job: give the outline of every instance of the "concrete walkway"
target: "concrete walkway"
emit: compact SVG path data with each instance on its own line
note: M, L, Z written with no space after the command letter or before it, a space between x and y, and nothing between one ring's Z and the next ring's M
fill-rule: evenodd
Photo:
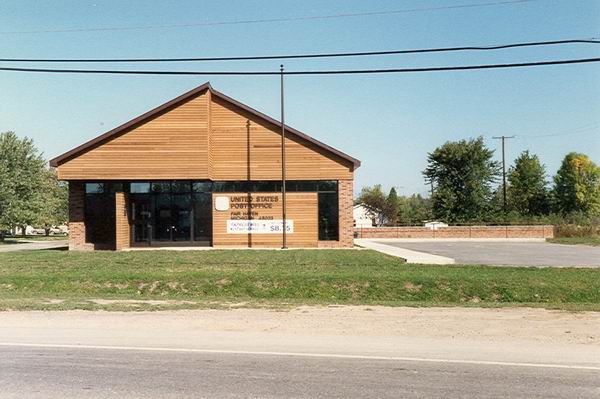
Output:
M389 255L405 259L407 263L426 264L453 264L456 262L453 258L421 252L389 245L370 239L354 239L355 245L365 248L370 249Z
M10 252L28 250L60 249L67 248L68 246L68 240L55 240L51 241L32 241L15 244L0 244L0 253L5 252Z

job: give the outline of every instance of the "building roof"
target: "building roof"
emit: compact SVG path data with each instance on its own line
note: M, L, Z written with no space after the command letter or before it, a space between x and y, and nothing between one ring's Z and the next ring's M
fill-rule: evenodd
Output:
M362 202L355 204L353 208L359 208L361 207L373 212L377 213L381 213L383 212L379 209L366 204Z
M281 122L213 89L209 81L155 108L101 135L50 160L50 166L56 167L110 140L151 119L162 112L180 104L207 90L213 95L240 108L277 127L281 128ZM286 125L286 133L309 142L353 164L355 169L360 166L360 161L297 130Z

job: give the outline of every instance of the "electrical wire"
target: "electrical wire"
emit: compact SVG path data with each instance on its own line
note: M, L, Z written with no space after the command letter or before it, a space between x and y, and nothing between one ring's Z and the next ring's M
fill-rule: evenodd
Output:
M370 56L381 56L405 54L446 52L467 51L485 51L524 47L529 47L570 44L600 44L600 40L591 38L589 39L571 39L547 41L528 42L483 46L468 46L433 48L380 51L360 52L330 53L322 53L287 55L232 56L226 57L195 57L173 58L115 58L93 59L51 59L29 58L0 58L0 62L62 63L126 63L149 62L192 62L215 61L238 61L261 60L286 59L327 58L347 57Z
M433 67L409 68L377 69L341 70L324 70L290 71L279 72L273 71L176 71L136 70L109 70L87 69L63 69L8 67L0 67L0 71L25 72L52 73L95 74L151 75L224 75L235 76L286 75L341 75L401 73L433 72L456 71L488 69L499 69L529 67L572 64L591 63L600 62L600 58L589 58L585 59L576 59L530 62L520 63L493 64L475 65Z
M600 122L590 124L586 125L570 130L557 133L544 134L538 135L517 135L517 139L531 139L552 137L565 136L575 135L584 133L588 133L592 131L600 131Z
M205 22L181 24L159 25L149 25L122 27L105 27L83 28L57 29L52 29L21 31L0 31L2 35L15 34L59 33L88 32L121 31L164 29L210 26L252 24L267 23L324 20L343 18L348 18L377 16L381 16L410 13L473 8L512 5L534 2L540 0L508 0L483 3L471 3L445 6L404 9L384 11L374 11L351 13L345 13L316 16L286 17L262 19L255 19L224 21Z

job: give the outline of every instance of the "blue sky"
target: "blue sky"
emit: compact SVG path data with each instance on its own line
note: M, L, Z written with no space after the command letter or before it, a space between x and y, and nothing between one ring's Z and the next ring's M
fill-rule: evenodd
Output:
M383 50L469 45L482 45L557 39L600 37L600 0L539 0L517 4L321 20L124 31L49 33L8 33L4 32L100 27L125 27L309 16L437 7L491 2L487 0L355 1L282 0L276 1L16 1L0 2L0 56L5 57L54 58L165 57L212 56ZM421 174L426 164L427 153L447 141L483 135L500 160L500 143L490 137L500 135L518 135L507 143L507 160L512 161L523 149L538 154L552 175L563 157L569 151L584 152L600 164L600 64L500 70L365 76L297 76L286 79L286 123L362 160L363 165L356 173L356 188L377 183L398 187L401 194L428 193ZM278 77L251 77L55 75L0 72L0 131L12 130L32 138L49 159L118 125L210 79L215 88L274 117L279 117ZM492 52L409 55L354 59L286 60L287 70L351 68L388 68L512 62L599 57L600 45L577 45L505 50ZM121 69L278 70L279 60L262 62L226 63L115 65Z

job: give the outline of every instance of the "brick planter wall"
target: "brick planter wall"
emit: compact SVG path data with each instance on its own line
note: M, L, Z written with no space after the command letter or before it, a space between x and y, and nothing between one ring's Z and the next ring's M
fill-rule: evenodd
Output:
M436 230L432 230L424 227L403 227L405 226L393 227L354 228L356 238L427 238L431 239L436 238L554 238L554 227L550 225L540 225L538 226L457 226L441 227Z

